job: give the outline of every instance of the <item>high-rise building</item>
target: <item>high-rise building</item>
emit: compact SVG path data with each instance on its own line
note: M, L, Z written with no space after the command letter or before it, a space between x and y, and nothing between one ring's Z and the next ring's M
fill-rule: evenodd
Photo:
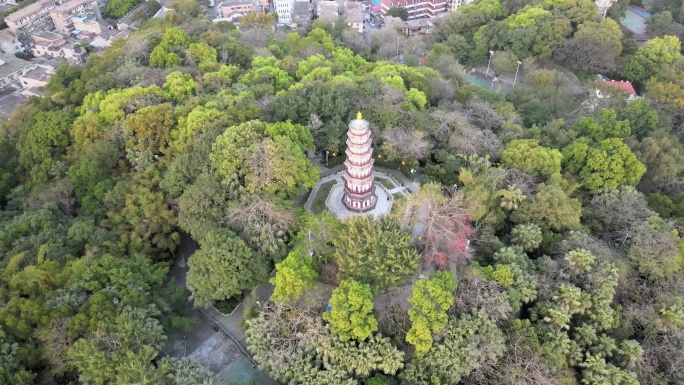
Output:
M278 24L287 24L287 25L291 24L293 7L295 0L274 0L274 5L275 11L278 16Z
M377 196L375 192L372 151L372 140L370 134L369 123L363 119L360 111L356 119L349 124L345 165L347 170L344 176L345 182L343 202L346 207L351 211L358 212L366 212L374 209L377 202Z

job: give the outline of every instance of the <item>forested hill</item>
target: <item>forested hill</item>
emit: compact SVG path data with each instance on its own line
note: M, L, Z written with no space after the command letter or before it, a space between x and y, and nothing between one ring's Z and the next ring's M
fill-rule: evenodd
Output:
M85 67L59 66L40 98L32 98L0 126L0 383L21 385L52 376L58 384L210 384L215 378L190 360L159 356L172 330L192 331L193 321L185 311L188 299L201 307L233 298L266 279L277 263L273 302L246 323L249 347L258 363L277 380L293 384L598 384L664 384L684 382L684 291L681 228L684 215L680 43L676 37L657 38L632 53L616 50L621 72L642 70L648 97L627 102L620 96L586 102L593 88L581 94L568 91L569 77L543 66L529 50L518 88L506 95L465 82L459 60L475 64L482 58L458 56L486 35L483 25L509 23L503 35L531 27L537 17L565 19L566 34L556 38L552 51L565 39L591 39L614 27L614 20L598 22L592 12L571 13L585 3L547 2L537 7L503 9L497 1L484 0L457 15L445 17L430 39L403 40L408 66L382 60L390 43L367 46L355 32L321 23L306 35L276 33L258 23L240 31L230 24L183 18L172 12L163 20L149 20L142 30L89 58ZM393 215L378 222L362 219L339 223L331 214L304 214L293 199L314 187L327 151L332 165L341 163L348 124L360 110L371 124L377 165L406 172L418 168L424 185L420 192L397 202ZM188 288L164 283L182 230L190 234L201 247L189 260ZM329 313L312 301L299 301L319 280L336 286ZM435 219L418 240L404 230L406 208ZM412 294L373 312L372 298L409 282ZM474 261L457 256L455 225L469 228ZM451 261L458 266L456 277L441 272L417 281L422 258L442 269ZM496 65L504 72L514 58L508 52Z

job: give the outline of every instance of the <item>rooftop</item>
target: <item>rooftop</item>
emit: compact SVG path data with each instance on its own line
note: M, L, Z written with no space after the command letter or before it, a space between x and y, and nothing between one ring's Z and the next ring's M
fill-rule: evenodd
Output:
M9 118L16 107L20 105L26 101L28 97L15 93L11 93L6 95L0 95L0 118Z
M40 0L35 3L30 4L23 8L17 11L12 13L5 18L5 21L15 22L25 17L37 12L46 7L52 4L58 4L58 0Z
M6 40L11 39L16 37L13 35L9 29L3 29L1 30L0 31L0 39Z
M93 0L70 0L60 5L54 9L49 12L52 13L66 13L77 7L81 5L91 3L95 1Z
M321 18L333 21L336 20L339 14L338 11L338 6L337 2L333 1L328 1L324 0L319 2L317 10L318 17Z
M31 63L25 60L17 58L16 56L2 53L0 53L0 78L3 78L24 68L31 66Z
M627 94L633 95L637 94L634 88L630 81L625 81L601 80L596 80L596 85L599 90L605 90L608 88L617 89L621 90Z
M292 22L299 27L307 26L311 19L310 5L309 1L305 2L296 1L293 6L292 17Z
M41 81L47 82L50 76L50 75L45 68L38 67L33 69L29 71L25 74L22 76L25 78Z
M252 5L253 1L249 0L235 0L231 1L224 1L218 5L220 5L220 7L229 7L243 5Z
M346 10L346 21L349 23L361 23L364 21L363 8L362 4L358 2L348 2Z
M406 21L407 27L410 28L416 28L429 27L433 26L432 22L428 19L418 19L414 20L410 20Z
M42 32L35 33L31 36L37 37L48 40L55 41L63 38L63 36L57 33L49 31L40 31Z

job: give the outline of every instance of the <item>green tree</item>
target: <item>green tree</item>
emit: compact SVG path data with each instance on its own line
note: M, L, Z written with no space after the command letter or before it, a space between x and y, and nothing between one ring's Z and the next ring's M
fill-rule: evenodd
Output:
M135 6L141 2L141 0L114 0L110 2L107 2L103 10L104 13L109 16L116 19L120 18L128 14L129 11Z
M670 30L673 20L672 14L669 10L653 14L646 22L646 30L651 36L655 37L659 37L663 36Z
M612 3L611 7L608 9L607 16L615 20L620 20L625 17L629 4L630 4L628 0L619 0Z
M201 70L208 70L215 69L218 65L217 56L217 52L215 48L210 46L205 43L191 43L187 51L186 57L196 62L198 66Z
M225 214L226 216L228 193L227 188L220 183L214 180L212 176L205 174L201 174L194 183L186 188L182 195L177 199L178 209L178 225L192 236L194 240L201 242L205 235L211 230L221 227Z
M612 53L614 57L618 56L622 50L622 44L621 40L623 36L622 30L617 22L610 18L606 18L600 21L588 21L577 26L577 30L573 37L578 40L583 40L604 46Z
M37 183L46 182L50 171L55 161L65 154L66 148L70 142L70 126L73 121L71 113L65 110L54 110L56 111L38 112L33 116L30 123L20 132L16 147L19 155L18 160L20 165L30 172L33 180Z
M129 138L126 144L127 149L134 149L138 151L143 151L158 155L165 153L171 139L171 132L175 125L175 120L173 114L173 108L170 103L156 105L143 108L126 117L124 127L129 136Z
M287 303L298 300L303 294L305 290L315 287L313 280L318 276L312 256L308 255L308 252L305 247L301 246L289 253L287 257L281 262L276 264L276 275L269 281L275 286L272 298L273 300Z
M319 173L317 168L313 167L307 158L305 151L310 148L311 137L304 134L300 126L287 123L275 123L276 127L271 127L259 121L253 121L230 127L214 141L210 156L218 177L223 178L232 175L236 175L242 179L247 190L252 193L266 193L288 197L293 196L305 189L314 187ZM272 136L264 138L264 134Z
M493 365L505 352L505 339L503 334L488 317L479 311L472 315L467 315L450 321L441 341L434 343L428 353L420 355L410 362L399 377L406 384L456 384L473 371L485 365Z
M19 344L13 341L8 337L4 331L0 330L0 382L7 384L20 385L27 385L34 384L35 374L27 370L22 363L20 359L20 353Z
M533 54L541 60L547 60L551 58L554 52L560 43L571 34L573 30L571 21L569 19L549 17L542 17L538 19L538 29L532 49Z
M191 75L176 71L166 76L166 81L162 87L165 92L167 99L180 103L184 101L195 93L196 84Z
M68 356L73 365L77 367L82 380L97 384L153 383L161 380L161 373L151 363L158 353L166 339L162 326L157 319L150 317L144 309L126 309L114 319L102 324L93 334L90 338L78 340L68 351Z
M230 231L225 229L217 229L209 231L200 243L200 249L193 254L188 260L189 271L187 278L188 287L192 293L192 298L198 306L209 306L214 302L242 294L242 290L251 288L267 277L267 264L262 255L251 250L243 241Z
M647 98L638 98L627 103L624 107L617 110L617 119L628 121L631 128L631 132L640 140L647 136L657 129L659 120L659 115L651 106L651 101Z
M526 223L531 222L543 228L550 228L555 230L574 229L580 227L580 219L582 212L581 203L578 199L570 197L569 187L566 182L559 180L553 180L548 183L542 183L538 186L538 190L534 197L523 201L518 209L511 215L511 219L517 223ZM556 179L560 179L559 175Z
M546 176L559 173L561 169L561 164L562 156L560 151L540 146L538 140L526 139L514 140L508 143L502 154L502 163L504 166L518 169L533 176Z
M432 344L432 333L437 333L446 326L448 319L447 312L454 302L453 291L457 289L452 273L447 271L439 271L429 278L420 280L414 285L413 295L407 299L413 305L409 310L409 316L411 320L411 327L406 336L406 341L415 346L416 352L419 355L426 353L430 348Z
M334 251L333 243L343 229L342 223L331 213L327 211L323 211L322 213L318 214L305 213L298 218L298 225L299 231L297 234L295 241L300 243L309 250L317 257L324 261L333 255Z
M387 15L390 16L397 17L404 21L406 21L407 20L409 15L407 10L405 8L399 7L392 7L387 11Z
M628 77L634 80L643 81L657 75L661 69L661 66L670 64L680 57L681 43L677 37L667 35L662 38L657 37L646 42L636 53L625 67L625 72Z
M373 309L372 295L370 285L360 283L352 279L348 279L341 282L339 286L333 291L330 301L331 309L323 314L323 318L330 323L330 331L344 340L354 339L358 341L364 341L374 332L378 330L378 325L377 321L372 313Z
M681 170L681 166L684 161L684 155L679 144L675 138L669 137L656 138L648 137L633 147L636 157L646 166L646 171L640 184L647 191L650 189L662 186L675 179Z
M247 341L256 361L262 369L282 383L354 384L374 373L382 373L392 376L403 367L403 353L394 346L388 338L373 334L361 343L355 340L345 340L330 332L328 327L324 326L317 306L313 303L305 304L300 303L288 308L275 304L262 310L259 317L248 321Z
M411 246L411 234L404 231L396 220L385 218L375 221L365 216L349 218L345 223L345 228L334 242L336 249L334 257L339 267L338 278L343 280L351 278L361 283L370 284L374 293L379 293L403 281L416 272L420 264L420 257L416 250Z
M627 120L617 120L617 114L615 110L611 109L602 109L599 113L598 119L593 117L584 117L572 128L578 132L580 136L585 136L590 138L594 141L599 141L608 138L625 138L631 134L630 122Z
M172 3L172 8L180 15L186 15L190 17L197 17L201 13L202 9L197 1L190 0L174 0Z
M523 248L524 251L533 251L541 245L543 238L541 229L538 225L530 223L519 224L514 227L511 232L511 238L513 243Z
M563 159L565 168L570 172L579 176L582 185L590 191L595 192L602 188L614 189L621 185L636 185L647 169L637 158L621 138L609 138L593 144L585 138L581 138L563 149Z

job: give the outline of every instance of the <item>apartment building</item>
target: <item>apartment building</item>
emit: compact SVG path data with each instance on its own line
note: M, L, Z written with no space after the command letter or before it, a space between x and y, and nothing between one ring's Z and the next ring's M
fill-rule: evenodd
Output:
M94 17L98 20L102 19L99 6L97 0L70 0L51 10L50 15L58 32L67 35L74 29L73 20L75 18L90 18Z
M18 58L13 55L5 54L0 54L0 89L18 82L20 77L25 74L34 67L30 62Z
M22 41L27 41L33 33L46 30L53 30L54 24L50 16L50 12L65 2L67 0L40 0L35 3L29 5L9 15L4 19L10 31Z
M275 11L278 16L278 24L284 24L288 25L291 24L292 18L292 13L295 0L274 0L274 5Z
M432 18L444 13L447 11L447 0L382 0L381 7L381 13L383 16L392 8L405 8L408 12L408 19Z
M31 35L34 43L32 49L34 56L39 56L46 55L55 56L59 55L60 47L66 44L66 39L61 35L57 33L49 31L42 31Z

